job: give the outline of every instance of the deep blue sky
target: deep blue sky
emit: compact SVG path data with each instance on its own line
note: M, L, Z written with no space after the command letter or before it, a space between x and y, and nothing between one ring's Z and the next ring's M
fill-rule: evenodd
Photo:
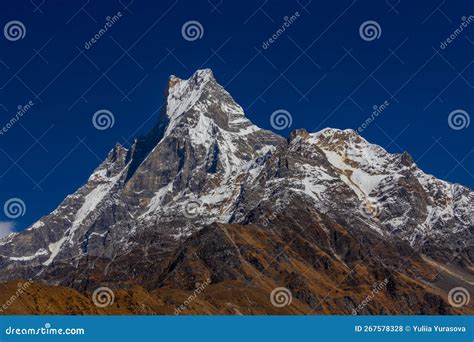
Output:
M260 127L272 129L269 119L274 110L284 109L290 112L293 120L292 127L279 132L286 136L293 129L304 127L310 131L331 127L356 129L370 115L373 106L389 100L390 106L361 133L365 138L384 147L391 152L408 151L423 170L440 178L474 187L473 123L461 130L452 130L448 124L448 114L462 108L471 118L474 113L473 93L474 79L474 21L443 50L439 47L460 25L464 16L474 15L474 2L470 0L449 1L386 1L247 1L164 1L127 0L97 1L18 0L0 2L0 28L12 20L20 20L27 30L24 39L10 41L0 34L0 129L10 120L18 106L33 100L34 106L16 124L0 137L0 205L11 198L21 198L27 206L26 214L16 220L16 229L20 230L55 208L65 196L80 187L117 141L129 146L135 137L148 131L155 122L168 76L172 73L186 79L198 68L212 68L216 77L245 109L249 117ZM114 113L115 126L103 131L95 129L91 122L92 115L102 107ZM189 20L197 20L204 29L203 38L193 41L184 40L180 28ZM375 20L381 27L380 39L365 41L359 35L359 25L368 20ZM114 16L120 10L123 17L88 50L83 47L105 24L107 16ZM299 11L299 17L267 50L261 47L282 25L285 17ZM0 210L0 221L10 221Z

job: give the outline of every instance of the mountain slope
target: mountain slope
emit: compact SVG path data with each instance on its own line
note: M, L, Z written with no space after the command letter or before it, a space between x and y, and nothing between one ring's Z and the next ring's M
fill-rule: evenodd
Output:
M390 154L380 147L369 143L351 130L325 129L312 135L304 130L296 130L286 139L257 127L246 118L242 109L214 78L211 70L199 70L186 81L171 75L168 84L164 108L155 127L147 136L137 139L129 149L117 144L90 177L86 184L64 200L56 209L20 234L13 234L0 241L0 280L33 279L86 291L105 285L113 288L143 286L148 292L163 288L191 290L196 282L211 278L213 285L231 281L240 283L243 291L252 284L264 293L282 282L295 292L296 298L317 313L349 313L370 285L388 277L393 287L403 290L407 297L389 294L386 306L368 312L399 313L432 297L433 306L420 313L453 313L442 297L454 281L471 288L473 279L473 259L474 193L465 187L444 182L422 172L408 154ZM327 306L324 301L342 287L347 291L345 299Z

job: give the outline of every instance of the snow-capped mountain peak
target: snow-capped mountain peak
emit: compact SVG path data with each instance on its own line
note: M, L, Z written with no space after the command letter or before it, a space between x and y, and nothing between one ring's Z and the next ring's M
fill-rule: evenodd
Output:
M171 122L176 119L181 115L189 110L200 98L206 85L211 82L216 82L211 71L207 69L203 70L199 70L191 77L187 80L181 79L173 75L169 77L166 114Z
M189 79L185 80L172 76L170 76L166 102L166 115L168 123L165 136L170 134L179 124L185 124L189 128L193 129L193 137L195 142L202 144L209 140L209 134L214 135L217 128L218 129L232 134L247 135L260 129L251 123L245 115L243 109L239 106L222 86L217 83L210 69L203 69L195 72Z

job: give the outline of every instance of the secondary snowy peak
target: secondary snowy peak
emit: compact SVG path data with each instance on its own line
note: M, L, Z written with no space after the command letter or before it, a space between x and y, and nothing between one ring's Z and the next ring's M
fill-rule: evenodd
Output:
M343 130L331 128L327 128L318 132L309 134L306 130L298 130L291 133L289 140L290 148L295 149L295 146L303 146L302 149L306 151L313 151L313 158L317 158L321 160L321 152L323 155L322 159L329 162L331 171L336 172L344 183L357 194L357 197L362 200L367 200L371 193L385 178L391 179L407 166L400 163L401 155L393 154L389 153L379 146L368 142L354 131L350 129Z
M349 129L342 130L331 128L327 128L318 132L311 134L311 142L316 144L317 146L326 151L330 151L337 154L345 159L347 159L357 163L363 166L371 166L374 168L378 168L383 166L387 162L389 158L394 156L385 151L382 147L368 142L354 131L355 130Z
M318 200L316 204L320 208L329 212L336 212L340 207L334 203L342 201L341 194L332 196L344 189L343 193L351 193L355 195L352 201L355 211L351 218L360 216L378 233L397 236L413 245L422 246L428 239L439 241L456 232L461 236L467 236L473 224L474 210L474 193L467 188L449 183L426 174L419 169L408 153L396 154L389 153L381 147L368 142L351 129L342 130L331 128L327 128L318 132L310 134L303 130L294 131L289 138L290 149L294 151L313 151L310 160L318 160L317 168L308 162L299 167L306 172L304 180L306 192L311 195L316 195ZM326 199L329 207L325 208L320 199ZM325 162L329 162L330 166L325 166ZM322 160L319 151L324 155ZM327 179L329 174L333 179ZM323 166L324 172L320 171Z

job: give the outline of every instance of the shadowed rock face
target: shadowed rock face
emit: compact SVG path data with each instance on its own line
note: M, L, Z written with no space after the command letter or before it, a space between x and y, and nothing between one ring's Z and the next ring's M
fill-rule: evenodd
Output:
M0 240L0 280L33 279L52 285L61 285L87 292L99 286L128 289L138 285L148 293L169 289L192 291L196 282L212 279L210 288L225 292L228 283L230 293L248 294L254 300L234 302L225 295L216 294L216 302L203 299L203 313L273 313L275 309L267 299L255 300L256 294L269 294L274 287L285 286L290 290L298 305L285 313L351 313L370 292L373 285L387 279L380 301L363 307L361 313L393 313L448 314L457 313L446 301L446 292L456 284L472 289L474 193L467 188L442 181L422 172L407 153L392 154L368 142L351 130L325 129L316 133L299 130L292 132L288 140L257 127L246 118L242 109L214 78L210 70L198 70L188 81L171 76L165 94L165 103L156 126L147 136L137 139L129 149L117 144L90 177L86 184L64 200L55 211L41 219L25 231Z

